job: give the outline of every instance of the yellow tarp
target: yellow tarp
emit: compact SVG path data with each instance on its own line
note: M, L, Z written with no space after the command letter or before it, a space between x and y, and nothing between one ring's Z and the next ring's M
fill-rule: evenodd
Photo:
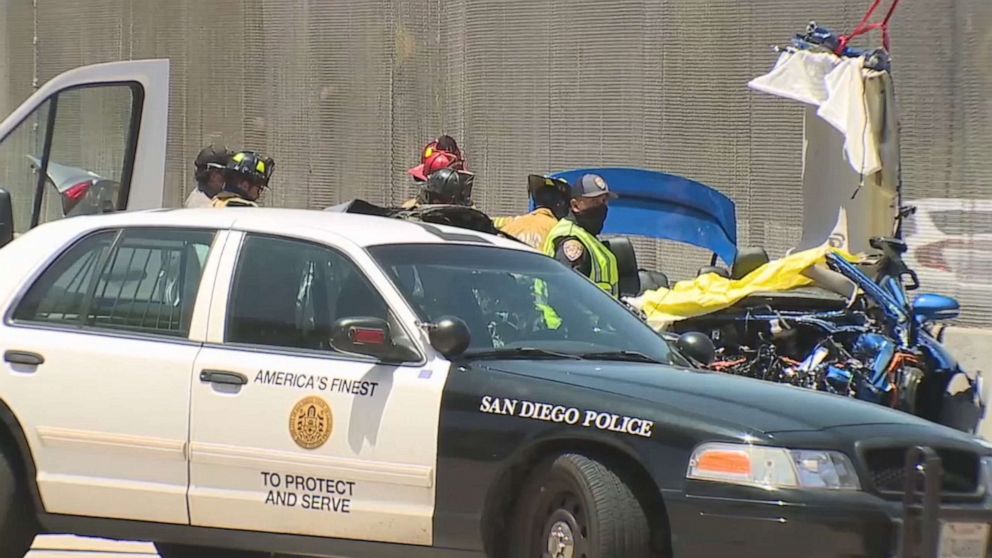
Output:
M849 261L858 261L858 258L840 250L825 246L796 253L768 263L739 280L727 279L711 273L690 280L678 282L669 289L659 289L645 292L637 301L652 328L660 329L675 321L706 314L730 307L747 296L759 292L777 292L812 285L813 281L802 273L815 265L825 265L826 255L832 251Z

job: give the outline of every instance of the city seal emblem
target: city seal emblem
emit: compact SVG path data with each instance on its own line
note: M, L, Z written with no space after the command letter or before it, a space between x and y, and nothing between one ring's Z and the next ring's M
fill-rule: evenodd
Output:
M291 436L297 445L305 449L316 449L322 446L329 439L333 425L333 419L330 407L323 399L315 396L309 396L296 403L291 412L289 422L289 428Z

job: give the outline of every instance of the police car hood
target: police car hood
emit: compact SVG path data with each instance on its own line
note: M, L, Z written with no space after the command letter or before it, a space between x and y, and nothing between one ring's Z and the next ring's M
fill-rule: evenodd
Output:
M839 427L874 424L894 424L921 427L934 427L931 423L905 413L850 398L754 379L712 372L682 369L669 366L627 362L580 360L503 360L478 362L478 365L508 373L563 385L560 391L565 398L568 386L591 393L573 394L580 399L592 397L602 402L602 411L624 414L623 399L637 399L658 410L655 420L663 421L674 416L691 418L702 427L708 424L720 428L736 428L763 433L794 431L815 431Z

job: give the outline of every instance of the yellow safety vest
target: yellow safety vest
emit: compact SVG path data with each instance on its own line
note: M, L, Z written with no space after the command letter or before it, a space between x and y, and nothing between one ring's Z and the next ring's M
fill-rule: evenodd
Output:
M543 250L546 255L554 258L556 250L556 240L566 237L575 237L582 243L591 256L591 277L592 281L615 297L619 298L619 272L616 257L602 242L572 221L565 219L561 219L548 235Z

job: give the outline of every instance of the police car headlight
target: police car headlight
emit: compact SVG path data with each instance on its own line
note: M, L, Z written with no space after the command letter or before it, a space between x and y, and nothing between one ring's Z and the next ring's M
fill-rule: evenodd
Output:
M773 490L783 488L846 490L860 490L860 484L855 469L847 456L839 452L814 450L797 450L741 444L719 443L707 443L696 448L690 459L687 478L752 486Z

